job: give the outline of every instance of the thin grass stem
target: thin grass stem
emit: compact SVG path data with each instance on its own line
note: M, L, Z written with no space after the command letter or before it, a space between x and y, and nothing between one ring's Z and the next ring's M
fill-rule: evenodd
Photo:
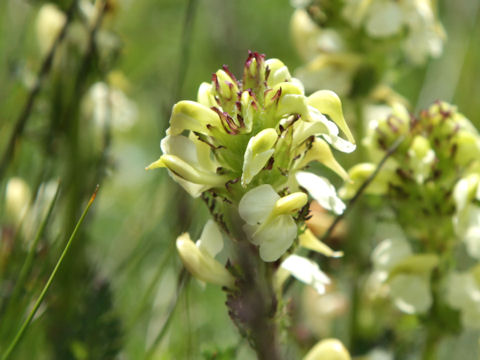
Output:
M17 119L13 130L4 153L0 162L0 179L2 178L10 162L13 158L17 141L22 135L34 106L37 97L40 92L44 80L50 72L56 51L63 40L65 36L73 18L75 10L77 6L78 0L73 0L71 5L67 12L65 23L53 44L49 52L44 59L37 75L36 80L28 95L27 99L23 108Z
M176 294L171 303L165 320L162 326L147 352L146 351L145 359L148 360L152 358L157 348L167 331L173 317L173 315L177 306L182 292L187 282L190 278L189 274L184 267L178 275Z
M64 249L47 281L40 294L32 309L11 343L2 357L1 360L7 360L13 352L16 347L25 333L32 320L46 295L46 294L50 287L73 242L88 212L96 197L99 188L98 184L95 190L81 216L76 225Z

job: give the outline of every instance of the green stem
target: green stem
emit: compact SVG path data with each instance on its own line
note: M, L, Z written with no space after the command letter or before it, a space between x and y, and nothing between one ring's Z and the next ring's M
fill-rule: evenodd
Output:
M21 298L20 294L31 270L36 251L39 241L42 237L51 214L58 195L60 186L58 185L54 196L49 205L46 216L45 216L40 225L23 264L22 265L18 279L15 283L14 288L10 297L7 302L3 315L4 318L3 324L8 324L9 320L5 321L5 319L13 319L18 313L14 307L18 308L21 304L20 300ZM1 339L4 339L4 336L9 333L9 329L5 326L0 328Z
M422 356L422 360L436 360L437 358L437 346L439 339L439 337L436 330L430 326L428 327L427 328L427 336L425 346L423 350Z
M71 245L92 204L95 199L99 187L98 184L95 191L91 197L85 209L77 223L65 247L52 272L40 294L35 304L27 318L22 325L15 337L6 351L2 356L1 360L7 360L10 356L20 341L26 330L31 322L47 293Z
M40 226L33 241L26 258L23 264L17 281L10 301L15 301L17 298L26 280L32 266L33 261L37 247L39 241L43 235L47 224L52 212L59 192L60 186L58 185L54 196L48 208L47 213Z

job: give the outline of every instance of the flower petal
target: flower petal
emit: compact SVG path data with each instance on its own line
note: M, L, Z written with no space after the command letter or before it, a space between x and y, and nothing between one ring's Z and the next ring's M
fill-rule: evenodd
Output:
M209 131L206 125L210 125L221 128L221 123L217 113L206 106L193 101L180 101L173 106L170 122L170 126L167 130L167 135L179 135L185 130L189 130L201 133L209 136Z
M342 166L338 163L333 154L331 150L329 145L323 140L317 137L313 142L311 148L307 151L305 155L297 166L300 168L307 166L310 162L315 161L319 162L333 171L340 176L343 180L348 180L348 174Z
M160 146L163 154L174 155L180 158L193 166L197 166L198 164L197 150L193 141L185 136L179 135L174 136L168 135L161 140Z
M278 84L282 82L290 81L291 77L287 67L285 66L283 62L277 59L273 58L265 61L265 65L270 71L267 81L268 86L272 88Z
M318 264L304 257L296 255L290 255L282 262L281 267L286 270L290 272L293 276L304 283L312 286L319 294L323 294L325 291L325 285L330 284L330 280L319 268Z
M369 14L366 21L366 30L372 37L388 37L398 33L403 23L403 15L399 5L394 2L374 2L369 11Z
M266 220L274 208L276 201L281 198L275 191L271 185L267 184L263 184L247 192L241 199L238 207L241 218L249 225L258 225Z
M316 344L307 354L302 360L351 360L351 357L348 351L342 343L343 342L333 338L325 339Z
M411 255L412 251L409 243L405 240L396 238L397 239L386 239L379 243L372 253L371 258L374 265L375 269L380 270L384 270L388 271L400 261L405 258Z
M327 245L316 237L311 230L307 229L304 233L299 236L299 240L300 246L317 252L322 254L326 256L337 258L343 256L343 251L334 251Z
M215 101L214 95L212 93L212 85L209 83L203 82L200 86L198 90L197 96L197 100L200 104L210 108L214 106L218 106L218 105Z
M391 295L394 300L395 305L403 312L408 314L425 313L430 307L432 303L432 297L430 289L429 279L421 276L406 274L399 274L389 282Z
M323 207L328 210L330 210L337 214L342 214L346 207L337 195L334 187L327 179L308 172L299 171L295 175L299 185L307 190L316 201Z
M223 246L223 238L221 232L216 224L213 220L209 220L204 227L200 239L196 242L197 247L203 251L207 252L210 256L214 257L222 250Z
M344 118L340 98L333 92L329 90L321 90L314 93L308 97L307 101L308 105L312 106L319 110L323 114L327 115L331 120L337 124L337 125L347 137L348 141L354 144L355 142L354 138Z
M287 215L282 215L274 218L273 220L269 222L268 226L263 227L253 235L254 241L259 244L260 256L265 262L270 262L278 260L292 245L297 235L297 225L291 216Z
M176 243L177 250L183 263L191 274L200 280L226 287L233 288L234 284L234 277L227 271L223 265L213 258L210 254L205 251L203 251L196 246L190 238L189 233L185 233L177 238Z
M263 130L249 140L244 156L244 160L242 172L241 184L245 187L253 178L256 175L263 169L274 152L273 147L278 137L276 131L271 128Z

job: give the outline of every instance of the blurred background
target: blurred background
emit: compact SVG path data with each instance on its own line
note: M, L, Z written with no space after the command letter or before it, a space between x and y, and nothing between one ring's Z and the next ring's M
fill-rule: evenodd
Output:
M294 10L288 0L229 1L217 0L114 0L92 3L87 0L60 0L52 3L30 0L3 0L0 4L0 350L8 345L40 292L96 184L100 184L99 194L43 304L13 356L17 359L198 359L250 359L254 356L239 336L224 307L225 295L219 288L179 277L181 266L174 247L176 237L187 230L197 240L208 216L207 208L201 200L192 199L162 171L146 172L143 168L160 156L159 142L167 128L171 107L181 99L195 99L198 86L226 63L235 75L240 74L249 50L261 52L269 58L279 58L292 70L303 64L290 39L290 19ZM453 102L468 119L480 126L480 2L476 0L439 0L439 13L447 35L443 55L401 76L395 88L419 110L437 99ZM348 343L350 329L341 320L336 325L318 330L320 334L342 338ZM296 336L308 345L314 331L300 321ZM469 342L468 335L448 346L448 351L465 348L461 342ZM386 341L389 334L374 334L372 343ZM58 196L50 216L47 211L58 188ZM61 43L55 45L55 37L65 29ZM302 295L304 303L308 307L309 295ZM24 265L30 253L32 262Z

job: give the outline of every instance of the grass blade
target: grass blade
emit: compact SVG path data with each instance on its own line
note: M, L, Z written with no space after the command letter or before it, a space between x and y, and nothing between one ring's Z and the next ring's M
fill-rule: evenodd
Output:
M42 302L54 279L73 241L77 234L79 229L85 218L98 192L99 187L98 184L86 207L76 225L64 249L46 283L26 320L24 322L6 351L2 356L1 360L7 360L10 356L15 348L18 344L32 320L34 316Z

